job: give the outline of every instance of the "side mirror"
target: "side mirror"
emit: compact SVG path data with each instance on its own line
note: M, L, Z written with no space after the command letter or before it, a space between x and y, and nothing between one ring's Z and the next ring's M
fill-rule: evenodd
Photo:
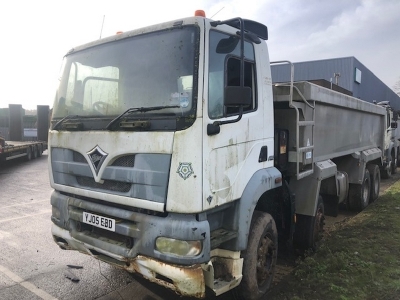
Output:
M216 49L216 53L225 54L231 53L235 49L238 44L240 39L238 37L234 36L230 36L229 38L221 39L218 43Z
M239 114L237 118L232 120L224 121L216 121L213 123L207 125L207 134L211 136L212 135L217 135L220 131L220 126L226 124L235 123L241 120L243 113L243 107L250 106L251 104L251 87L230 86L226 86L225 89L224 105L227 107L239 107Z
M396 129L398 126L397 122L391 122L391 127L392 129Z
M252 102L251 97L251 89L250 87L232 86L227 86L226 88L225 86L224 101L224 105L227 107L231 107L250 106Z

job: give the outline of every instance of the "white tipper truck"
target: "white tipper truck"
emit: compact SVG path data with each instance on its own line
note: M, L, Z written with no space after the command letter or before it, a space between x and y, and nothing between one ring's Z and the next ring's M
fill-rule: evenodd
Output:
M386 125L387 129L386 130L384 139L383 158L382 173L381 171L382 178L388 179L392 174L397 172L397 167L400 167L400 129L398 126L398 122L399 112L393 109L390 105L390 101L381 101L376 104L385 108L387 112Z
M378 197L387 119L385 108L306 82L291 82L273 86L267 44L268 32L266 26L254 21L237 18L221 21L209 20L200 10L194 16L139 29L98 40L70 50L65 57L59 86L54 104L48 143L50 179L52 188L52 236L61 249L76 250L137 274L184 295L203 298L207 291L219 295L231 290L240 299L259 299L268 291L273 280L279 245L291 245L300 249L316 248L322 232L325 214L335 215L339 204L345 204L351 209L360 211Z

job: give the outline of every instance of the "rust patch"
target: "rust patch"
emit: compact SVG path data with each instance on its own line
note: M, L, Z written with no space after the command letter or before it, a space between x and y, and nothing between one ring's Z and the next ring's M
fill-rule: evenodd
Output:
M199 264L188 266L184 266L169 264L142 256L139 256L130 260L126 260L126 265L125 269L129 272L140 274L148 280L155 283L170 289L179 295L184 296L188 296L198 298L205 298L205 282L202 268Z

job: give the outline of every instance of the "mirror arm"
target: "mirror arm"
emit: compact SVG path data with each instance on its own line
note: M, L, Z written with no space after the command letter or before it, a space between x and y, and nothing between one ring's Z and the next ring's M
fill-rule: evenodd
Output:
M215 135L219 133L220 133L220 126L222 125L239 122L242 118L243 112L243 106L240 106L239 109L239 114L237 118L232 120L222 121L216 121L211 124L208 124L207 127L207 135Z

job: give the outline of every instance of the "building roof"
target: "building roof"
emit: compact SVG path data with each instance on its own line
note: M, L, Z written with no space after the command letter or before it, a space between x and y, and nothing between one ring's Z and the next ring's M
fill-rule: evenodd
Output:
M332 87L335 83L341 88L351 92L354 97L370 102L390 101L391 106L396 110L400 110L400 97L389 87L385 84L371 71L355 57L345 57L308 61L294 63L294 81L324 81L332 82ZM274 83L290 81L290 65L272 65L272 78Z

